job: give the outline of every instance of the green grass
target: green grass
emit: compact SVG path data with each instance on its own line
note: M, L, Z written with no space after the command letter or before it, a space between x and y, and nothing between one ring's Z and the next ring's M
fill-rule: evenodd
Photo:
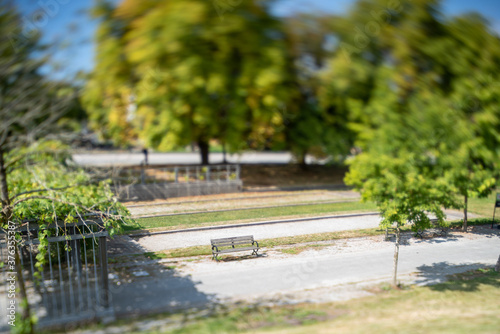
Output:
M384 287L375 287L372 291L377 295L343 302L324 304L310 304L276 307L257 306L255 305L223 310L211 317L202 317L188 322L181 328L161 332L174 334L237 333L285 333L289 334L316 333L382 334L389 333L464 333L498 333L500 326L500 303L500 274L490 269L483 269L453 276L449 282L427 287L407 287L403 289L395 289Z
M496 193L500 191L500 190L495 191L486 198L470 198L468 202L468 211L472 213L478 214L485 217L492 217L495 204ZM497 214L500 215L500 210L497 208Z
M376 210L376 205L372 203L350 202L344 203L322 204L308 204L292 207L282 207L262 209L254 209L238 211L207 213L183 215L136 219L136 224L125 228L126 233L143 229L153 229L160 228L166 230L188 228L211 225L220 225L253 221L282 218L303 217L342 213L343 212L364 212Z

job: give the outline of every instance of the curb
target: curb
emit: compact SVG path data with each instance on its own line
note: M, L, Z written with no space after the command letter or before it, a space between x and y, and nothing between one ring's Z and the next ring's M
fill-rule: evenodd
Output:
M166 234L180 233L187 232L193 232L210 230L232 228L255 226L277 224L284 223L301 222L315 220L331 219L340 218L358 217L367 216L379 215L381 213L375 212L369 212L365 213L360 213L337 215L330 216L312 217L301 218L280 220L266 221L250 223L213 226L201 227L185 229L164 231L153 232L149 232L133 234L126 234L132 238Z

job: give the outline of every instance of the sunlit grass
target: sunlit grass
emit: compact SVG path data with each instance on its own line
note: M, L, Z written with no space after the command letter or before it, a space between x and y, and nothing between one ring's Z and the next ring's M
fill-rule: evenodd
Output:
M470 198L468 202L468 211L472 213L478 214L485 217L489 218L493 216L493 212L495 204L496 193L500 191L500 190L495 191L486 198ZM498 218L500 215L500 209L497 209Z
M349 202L344 203L322 204L307 204L299 206L289 207L281 207L261 209L254 209L238 211L219 212L172 216L136 219L136 225L128 228L127 231L132 231L142 229L153 229L160 228L166 230L188 228L211 225L219 225L248 222L282 218L293 218L306 217L353 212L364 212L376 210L376 205L372 203Z

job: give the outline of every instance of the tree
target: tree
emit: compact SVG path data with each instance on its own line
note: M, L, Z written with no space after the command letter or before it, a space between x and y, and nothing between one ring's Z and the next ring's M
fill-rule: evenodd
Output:
M456 46L466 45L466 47L460 47L454 56L453 66L450 71L454 78L449 99L449 106L456 113L460 115L461 119L454 130L460 134L455 140L456 144L447 161L449 182L456 186L456 193L462 196L464 213L463 230L467 231L467 220L468 199L472 197L486 197L497 187L500 174L499 162L500 158L500 86L498 82L499 78L497 74L500 67L500 39L489 31L488 23L482 18L476 15L469 14L464 16L455 18L450 22L447 28L451 37L451 41Z
M275 131L282 123L282 116L275 110L287 101L289 76L281 24L269 14L266 1L245 1L218 16L217 7L207 1L195 0L178 0L165 2L125 0L115 8L107 7L97 13L102 19L97 41L98 57L96 67L86 91L87 106L92 119L98 119L115 132L111 134L127 140L135 136L149 147L161 150L168 150L196 142L200 148L203 165L208 163L209 140L217 140L231 151L239 150L248 143L253 148L263 147L283 136Z
M497 184L499 153L499 100L496 74L499 68L499 38L491 33L488 23L478 15L472 14L451 18L441 14L441 1L429 0L395 2L391 3L375 0L358 1L346 17L340 17L331 23L333 32L337 38L336 50L328 61L330 65L322 74L322 84L319 94L322 105L329 107L356 136L355 145L357 150L366 148L369 141L378 140L373 130L379 128L382 122L394 122L395 126L400 126L399 117L418 105L421 110L439 105L442 113L448 115L455 123L441 123L432 118L424 119L435 128L446 125L446 131L439 137L443 148L435 150L436 164L440 164L450 186L449 192L463 198L461 203L454 200L453 208L464 209L464 231L467 225L467 199L476 196L487 196ZM413 146L422 146L422 138L416 137Z
M328 31L325 23L326 17L312 14L297 14L284 19L285 25L287 53L291 59L289 72L291 76L292 83L289 88L291 94L289 102L281 111L283 115L283 131L285 135L286 148L290 150L302 167L306 167L306 155L311 154L318 156L326 155L325 145L326 141L324 136L325 128L323 114L318 102L319 81L317 75L323 66L328 53L325 47Z
M26 37L21 28L21 20L12 3L3 0L0 5L0 49L0 226L6 233L8 246L8 254L15 258L14 265L9 261L8 269L17 271L17 277L23 309L22 322L15 324L22 330L33 333L33 323L25 287L18 248L11 244L13 238L20 240L18 229L22 222L32 219L36 220L42 227L39 237L41 241L39 249L42 255L46 251L43 239L48 237L47 225L61 220L68 222L89 213L99 215L112 232L126 211L113 197L109 187L104 183L95 182L80 169L68 164L68 155L57 155L60 145L47 139L57 133L59 127L65 125L64 116L67 111L71 110L74 99L73 95L68 93L67 87L53 84L39 73L44 62L36 57L39 50L38 35L34 34Z
M365 138L377 138L361 145L363 151L348 162L350 167L345 179L346 184L352 185L361 192L363 200L376 202L382 217L381 227L385 228L395 225L396 236L394 258L393 285L397 286L397 270L402 227L409 226L414 230L424 229L430 227L429 213L435 215L439 224L444 224L445 215L442 207L452 207L458 205L452 191L453 187L444 175L444 165L439 163L442 153L447 151L446 142L443 146L443 139L447 139L447 131L454 123L455 118L450 110L444 114L438 99L430 101L412 99L405 110L398 114L394 113L379 114L376 127L371 130L365 129ZM394 108L398 101L396 92L387 90L382 94L377 94L380 98L372 100L369 109ZM393 105L387 105L387 100L392 101ZM386 99L387 94L393 98Z
M499 128L498 89L485 74L499 72L498 38L492 35L483 21L475 16L449 19L440 14L440 2L431 0L405 1L397 8L384 8L379 1L359 1L341 27L358 31L358 36L349 36L342 28L338 34L341 40L338 51L348 56L343 58L338 53L333 59L332 72L327 74L334 89L326 96L342 95L341 101L348 111L350 126L357 134L356 145L361 153L351 160L346 182L361 191L363 199L376 201L383 217L382 226L396 225L395 257L393 283L397 282L397 266L401 226L408 225L415 229L429 228L428 214L433 213L442 224L445 216L442 208L465 208L464 230L467 224L467 199L471 196L485 196L497 185ZM489 45L484 50L479 45ZM451 49L461 50L452 54ZM373 36L366 36L370 30Z

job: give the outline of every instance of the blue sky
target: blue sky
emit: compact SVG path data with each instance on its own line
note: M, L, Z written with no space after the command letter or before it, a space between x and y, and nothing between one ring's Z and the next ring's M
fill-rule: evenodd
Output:
M92 39L98 22L90 20L86 13L93 4L93 0L17 0L16 3L22 11L25 25L37 23L37 27L43 31L46 41L57 42L54 52L56 60L61 63L60 76L69 76L80 70L88 71L92 69L94 50ZM298 11L311 11L343 13L356 1L352 0L277 0L273 10L278 16L286 15ZM455 15L470 11L477 11L490 20L494 29L500 33L500 0L443 0L443 9L446 14ZM33 13L41 9L45 11L45 16L35 18Z

